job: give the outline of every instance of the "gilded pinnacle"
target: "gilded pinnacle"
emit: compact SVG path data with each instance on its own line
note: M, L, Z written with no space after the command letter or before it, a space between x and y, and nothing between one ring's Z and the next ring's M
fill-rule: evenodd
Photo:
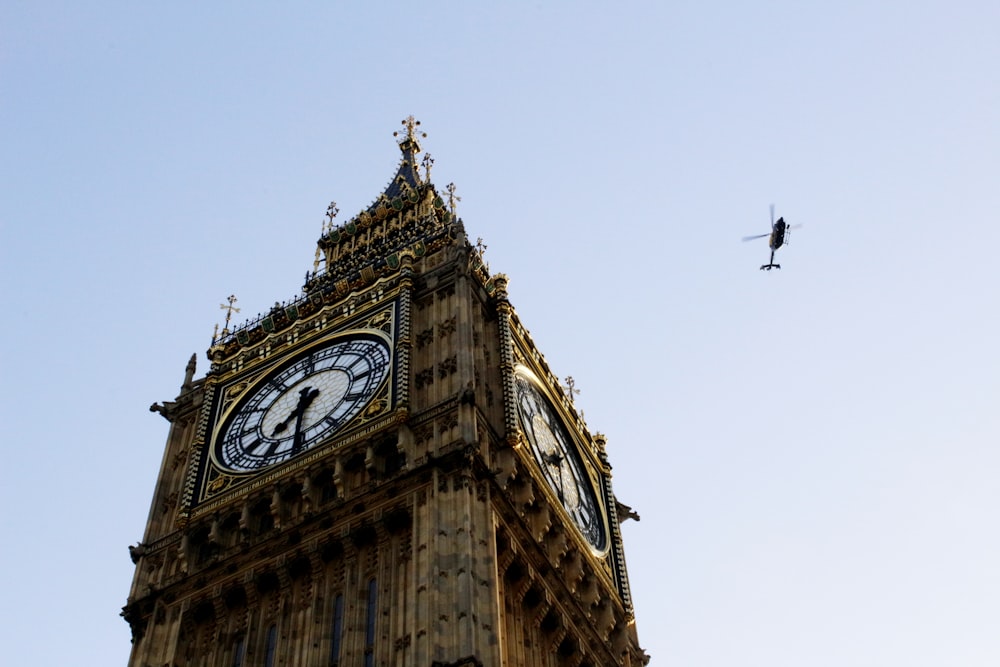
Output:
M425 170L425 181L429 183L431 175L431 169L433 165L434 160L429 153L425 153L422 161L422 165Z
M234 306L238 298L234 295L230 295L227 300L228 304L220 304L220 308L227 311L223 330L223 334L228 332L231 319L233 313L239 313L240 309Z
M572 376L567 376L564 381L565 381L566 385L564 388L571 402L575 401L574 400L574 395L581 393L580 390L575 388L575 382Z
M323 233L327 233L333 229L335 216L340 212L335 201L331 201L327 209L326 215L327 219L323 229Z
M446 189L448 193L448 198L449 206L450 210L453 215L456 213L456 203L461 201L461 197L458 197L455 193L456 187L453 182L447 185Z
M402 145L409 141L418 144L419 138L426 138L426 133L416 131L416 128L420 125L420 121L417 120L411 115L402 121L402 125L406 128L406 137L400 141L400 145ZM395 131L392 136L398 137L400 133Z

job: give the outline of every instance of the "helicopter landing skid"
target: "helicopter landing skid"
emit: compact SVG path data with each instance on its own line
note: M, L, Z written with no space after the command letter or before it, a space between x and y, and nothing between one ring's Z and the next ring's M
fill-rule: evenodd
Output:
M769 271L773 268L781 269L780 264L768 263L770 264L761 265L760 270L765 270L765 269Z

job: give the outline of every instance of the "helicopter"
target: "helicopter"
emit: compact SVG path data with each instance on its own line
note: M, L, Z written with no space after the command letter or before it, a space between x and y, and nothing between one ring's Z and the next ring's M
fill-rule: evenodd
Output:
M771 232L768 234L755 235L743 237L743 242L765 237L769 237L769 245L771 252L770 260L768 264L761 265L760 269L769 271L773 268L781 268L780 264L774 263L774 253L785 243L788 230L795 228L801 227L801 225L790 226L784 221L783 217L779 217L776 222L774 218L774 204L770 206L771 227Z

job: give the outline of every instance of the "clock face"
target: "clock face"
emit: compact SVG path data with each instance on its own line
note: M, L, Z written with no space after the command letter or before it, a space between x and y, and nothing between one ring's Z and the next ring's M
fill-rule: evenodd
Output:
M287 461L332 436L350 422L371 402L389 375L391 354L388 341L379 335L358 335L329 342L312 348L306 353L279 367L252 386L233 408L221 426L214 451L216 462L231 472L251 472Z
M555 492L562 504L593 548L600 551L606 549L607 540L596 496L589 478L586 474L572 439L562 421L531 379L526 374L518 373L516 379L518 409L523 429L547 482Z

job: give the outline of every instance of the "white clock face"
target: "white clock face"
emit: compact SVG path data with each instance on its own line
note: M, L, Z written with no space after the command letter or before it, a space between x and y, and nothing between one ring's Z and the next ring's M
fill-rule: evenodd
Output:
M601 551L607 547L607 539L596 496L569 433L555 411L529 377L519 372L515 379L519 412L523 429L544 476L566 510L594 550Z
M219 431L214 452L216 462L231 472L251 472L287 461L337 433L371 403L389 374L391 356L388 341L377 334L341 338L315 347L269 374L248 391L225 419Z

